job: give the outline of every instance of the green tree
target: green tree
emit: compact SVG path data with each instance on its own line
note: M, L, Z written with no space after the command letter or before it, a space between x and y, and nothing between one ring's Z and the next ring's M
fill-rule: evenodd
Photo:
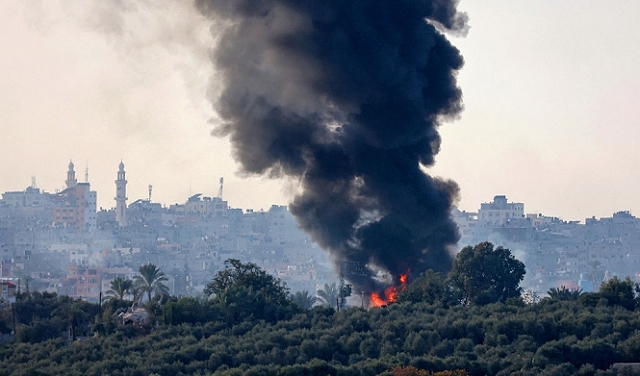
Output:
M165 324L174 325L179 325L183 323L195 324L200 323L205 323L211 321L215 321L217 318L217 312L212 304L208 301L192 297L183 297L178 300L174 298L170 299L167 303L162 306L162 319Z
M211 282L205 287L204 292L210 300L224 308L230 321L237 322L250 317L267 320L272 322L280 319L291 306L287 287L282 281L267 273L255 264L251 263L244 263L236 259L227 259L225 263L225 268L217 273Z
M298 291L293 294L292 299L295 304L304 309L310 309L314 305L317 300L317 298L309 295L309 291L305 290L303 291Z
M617 305L621 306L630 310L634 309L636 305L635 288L638 286L632 282L628 276L625 280L621 280L614 276L613 278L602 284L599 291L599 295L603 298L605 298L610 306Z
M125 279L121 277L117 277L110 282L110 288L105 294L106 298L108 299L125 300L126 296L133 295L133 280Z
M84 302L79 299L77 300L70 300L65 302L52 311L52 316L58 316L62 318L62 321L68 325L70 337L71 341L76 341L77 337L77 329L87 317L87 313L82 308Z
M550 299L554 300L565 301L574 301L578 300L583 293L582 289L567 289L564 285L559 288L551 288L547 293Z
M139 299L142 300L142 298L146 293L147 297L147 301L151 301L153 296L165 296L169 295L169 288L163 283L168 280L168 279L164 273L152 263L150 263L140 266L138 271L139 275L135 276L133 282L134 286L140 293Z
M403 301L416 302L427 302L432 304L437 303L451 303L454 299L454 295L451 287L446 279L439 273L432 270L428 270L422 274L408 285L405 290L399 293L398 300Z
M523 279L526 272L525 265L511 254L510 250L500 246L494 249L493 243L483 242L473 246L467 246L458 253L449 276L452 285L460 294L463 304L487 304L495 302L504 302L510 298L518 298L521 293L520 283Z
M336 305L336 302L339 297L339 290L334 281L331 285L325 283L324 288L317 291L317 295L318 301L323 305L333 307Z

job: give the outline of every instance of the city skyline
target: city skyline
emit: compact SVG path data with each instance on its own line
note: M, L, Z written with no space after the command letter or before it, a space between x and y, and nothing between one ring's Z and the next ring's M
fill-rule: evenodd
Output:
M123 226L127 223L125 211L129 204L136 202L145 201L155 204L159 204L166 209L173 205L183 205L191 201L192 196L197 202L201 197L207 199L215 198L224 201L228 208L239 209L245 212L265 211L282 206L277 203L267 204L266 208L254 209L234 205L219 195L222 191L222 186L219 185L217 194L210 194L199 192L182 198L171 204L160 203L152 199L152 186L148 186L147 197L129 198L125 188L128 182L125 176L127 166L121 161L118 166L117 178L113 181L117 194L112 200L114 205L96 208L96 211L116 211L116 222ZM472 216L469 218L488 220L480 215L482 211L493 208L499 202L498 207L505 206L509 212L516 210L518 215L511 214L501 219L506 222L509 218L529 218L534 215L547 219L558 219L568 222L579 222L584 224L584 219L580 221L569 220L553 213L542 213L525 209L526 203L511 200L508 195L497 193L490 199L476 203L476 208L466 209L454 205L454 219L457 215ZM56 195L78 184L90 187L92 182L79 179L80 177L72 160L68 165L66 187L52 191L33 185L36 179L32 179L32 184L23 190L9 191L0 192L0 202L3 198L3 193L26 193L34 188L38 189L40 194ZM612 215L622 214L633 215L629 210L619 210L597 218L608 218ZM595 214L584 218L587 220L596 218ZM91 191L100 197L97 191ZM515 207L520 209L511 209Z
M295 183L256 177L244 178L237 175L228 140L209 136L216 118L206 98L206 88L212 69L206 55L212 42L207 23L194 9L162 0L147 10L142 2L128 8L111 8L96 1L79 4L68 2L29 4L11 0L0 5L0 46L7 55L0 64L0 147L5 153L0 168L0 191L20 191L29 186L34 175L40 188L50 192L63 188L68 160L75 162L78 181L84 181L85 166L89 168L89 181L98 194L98 207L115 207L115 177L121 160L126 164L129 202L148 196L148 185L153 185L153 200L166 205L182 202L195 193L215 197L222 175L225 179L224 199L241 208L266 209L272 204L287 204L296 187ZM569 220L583 220L590 216L603 217L624 209L640 214L640 202L632 201L640 176L635 176L637 136L635 99L639 93L637 64L640 55L632 48L640 39L635 23L640 5L621 2L599 4L574 1L529 3L524 1L471 3L463 0L458 8L469 15L470 29L466 37L452 37L452 43L460 48L466 62L458 77L466 108L459 119L442 124L442 149L431 172L456 181L461 187L460 209L472 211L498 194L505 194L510 201L526 203L526 212L539 212Z

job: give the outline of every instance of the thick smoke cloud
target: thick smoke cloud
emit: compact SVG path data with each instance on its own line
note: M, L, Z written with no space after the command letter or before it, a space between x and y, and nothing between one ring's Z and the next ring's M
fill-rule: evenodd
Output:
M224 122L215 132L230 136L236 158L247 173L294 177L302 187L289 207L300 225L317 242L331 253L338 267L348 261L367 265L372 274L381 271L396 277L410 269L414 275L430 268L439 271L449 271L452 259L447 249L458 241L457 227L450 217L450 210L458 192L457 184L426 175L421 166L431 166L441 144L437 128L442 120L455 117L461 110L461 93L456 83L456 73L463 65L462 57L439 30L465 31L465 16L456 12L456 1L434 0L199 0L197 4L202 13L214 21L213 33L219 38L212 56L223 86L211 100ZM370 292L396 280L347 276L360 289Z

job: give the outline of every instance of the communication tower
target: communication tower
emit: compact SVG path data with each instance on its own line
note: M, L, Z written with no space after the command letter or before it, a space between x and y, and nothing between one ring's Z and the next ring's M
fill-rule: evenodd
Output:
M222 199L223 191L223 186L224 178L222 177L220 177L219 182L219 189L217 195L218 198Z

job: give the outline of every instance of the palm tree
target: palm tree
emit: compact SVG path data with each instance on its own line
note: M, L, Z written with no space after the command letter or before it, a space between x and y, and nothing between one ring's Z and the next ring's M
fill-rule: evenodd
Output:
M293 302L302 308L306 310L306 309L310 309L317 300L317 298L315 297L309 296L309 291L305 290L303 291L297 291L293 296Z
M164 273L151 262L140 267L138 271L139 275L135 276L133 281L135 289L138 289L140 295L139 297L140 301L146 292L148 301L151 301L152 295L157 296L164 296L169 295L169 289L163 282L167 281L168 279Z
M593 284L593 288L597 290L602 282L605 275L603 268L603 266L598 260L594 260L587 263L590 268L587 278Z
M107 299L124 300L127 295L133 295L133 281L129 279L125 279L121 277L118 277L111 281L110 286L111 288L105 294Z
M77 337L77 329L87 316L87 313L80 307L83 302L79 299L73 300L66 301L51 312L53 316L60 316L68 325L69 329L70 341L76 341Z
M330 285L325 283L324 288L317 291L317 297L319 302L324 305L329 306L334 306L339 298L339 290L335 282Z
M551 299L555 300L568 301L573 301L577 300L583 293L582 289L567 289L564 285L559 288L551 288L547 293Z

